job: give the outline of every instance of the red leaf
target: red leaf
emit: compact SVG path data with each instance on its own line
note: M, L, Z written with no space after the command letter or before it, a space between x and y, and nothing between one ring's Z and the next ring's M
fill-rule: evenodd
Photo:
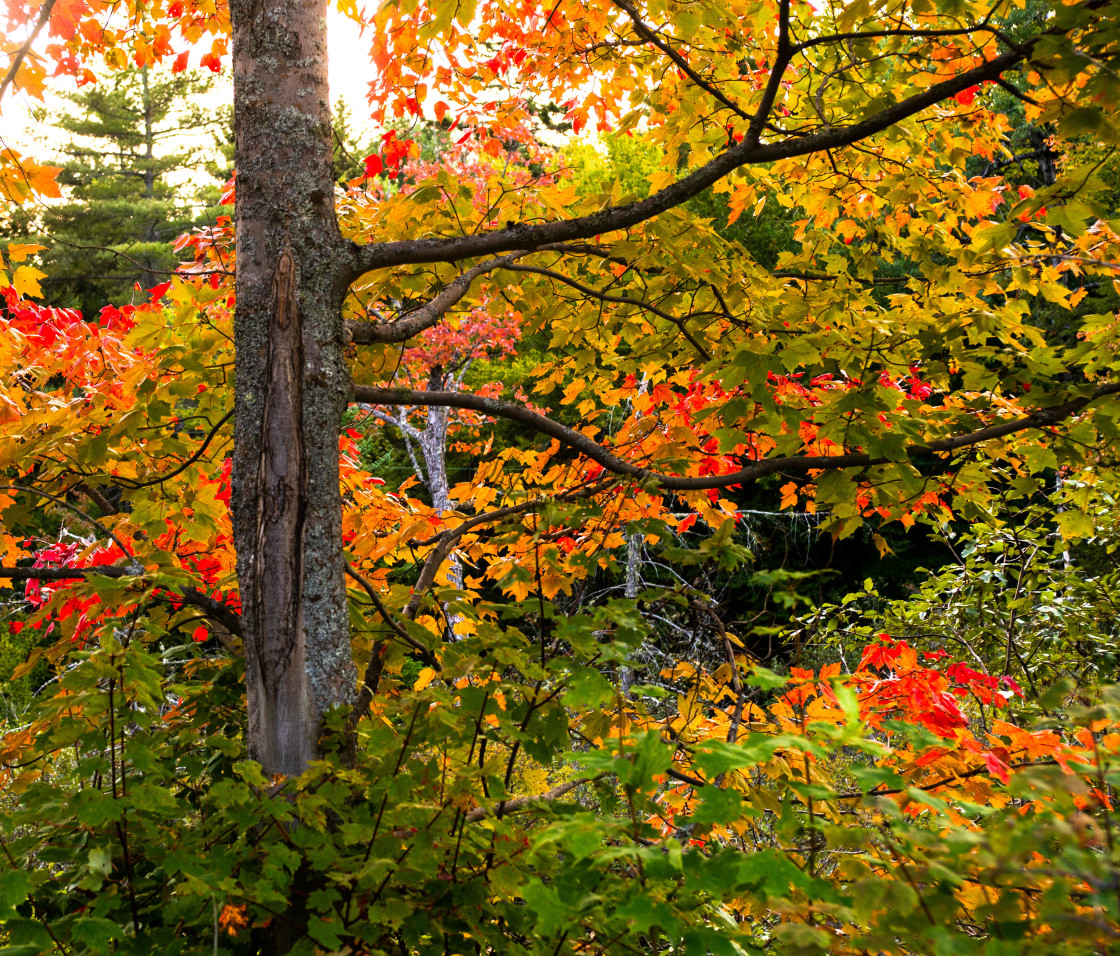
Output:
M989 753L985 755L985 764L990 773L998 778L1002 783L1007 784L1009 780L1008 766L994 754Z
M687 531L696 523L697 515L694 513L687 516L679 522L676 529L678 534L682 534Z
M199 626L194 631L192 635L193 639L196 643L204 643L209 637L208 629L204 626Z
M383 170L383 163L379 154L372 154L364 158L365 174L366 178L370 178L379 175Z
M172 66L172 73L178 73L182 72L187 68L189 60L189 50L177 55Z
M971 104L975 98L976 93L980 90L978 85L974 85L958 92L954 97L958 104L967 106Z

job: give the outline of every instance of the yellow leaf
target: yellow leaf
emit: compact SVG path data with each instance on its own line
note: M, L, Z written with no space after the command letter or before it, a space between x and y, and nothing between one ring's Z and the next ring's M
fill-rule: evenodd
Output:
M27 57L15 77L14 85L15 89L28 94L40 100L44 100L44 83L46 76L45 71L35 58Z
M894 554L893 550L890 547L883 536L877 533L873 534L873 542L878 551L881 558L885 557L888 554Z
M8 248L8 255L13 262L21 262L29 256L47 247L35 244L9 243Z
M103 52L103 57L107 65L113 69L125 69L128 65L128 61L127 56L124 50L118 47L114 47Z
M31 652L27 660L15 667L12 671L10 677L11 680L16 680L24 676L32 670L38 662L42 655L42 648L35 648Z
M524 601L528 596L530 588L528 580L517 580L504 587L505 592L511 596L515 601Z
M413 691L420 691L427 687L435 678L437 672L432 668L426 667L421 670L413 687Z
M41 297L42 293L39 283L40 279L45 278L46 274L33 266L24 265L17 268L12 277L12 284L17 294L22 298L30 296Z
M0 558L6 564L13 564L18 560L27 556L27 552L21 545L22 539L8 534L0 535Z
M581 379L576 379L565 389L562 400L564 404L570 404L586 387L585 381Z

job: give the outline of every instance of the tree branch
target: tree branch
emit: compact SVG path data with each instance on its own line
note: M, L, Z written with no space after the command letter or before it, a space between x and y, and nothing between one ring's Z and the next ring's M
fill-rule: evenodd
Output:
M511 271L537 274L554 279L600 301L633 306L652 313L676 326L705 362L710 361L712 356L694 337L688 330L685 324L687 317L680 319L650 303L624 296L606 293L595 289L552 269L528 265L513 265L505 267Z
M222 626L232 634L239 637L243 637L242 630L241 615L230 606L207 595L197 589L189 587L179 587L179 593L183 602L198 608L209 618Z
M417 429L403 417L396 418L377 408L371 408L367 412L382 423L390 425L397 428L405 435L417 440L421 437L418 429Z
M664 54L701 89L742 118L747 118L746 112L714 86L706 81L693 69L679 52L657 35L656 31L642 20L638 11L626 0L612 0L615 6L624 11L629 17L638 35L645 41L653 45Z
M143 570L137 571L134 566L96 565L82 568L48 568L0 567L0 578L15 581L37 580L48 581L82 580L91 574L110 578L137 577L143 576ZM231 607L192 587L180 586L174 599L202 610L206 616L236 636L242 636L240 614Z
M18 50L3 80L0 84L0 101L14 79L23 61L42 28L48 21L56 0L45 0L41 8L39 17L31 33Z
M61 238L44 230L40 233L52 242L82 251L96 251L107 252L119 259L125 260L143 272L163 276L178 276L186 279L214 275L234 276L233 269L190 270L189 266L180 266L173 269L159 269L139 261L119 250L112 247L75 242ZM92 156L99 157L99 152Z
M431 585L439 568L466 533L482 525L528 512L542 505L549 499L536 498L529 501L495 510L471 517L458 526L425 540L408 542L415 547L423 547L435 544L436 548L425 560L418 582L413 586L413 595L403 613L408 619L414 619L423 596ZM579 497L589 497L604 490L612 484L614 479L589 484L564 493L551 500Z
M486 261L471 268L454 279L430 301L388 323L368 322L350 322L347 326L351 333L353 342L359 344L385 344L403 342L436 324L446 311L466 295L475 279L502 266L507 265L528 254L528 251L519 251L507 256Z
M790 0L779 0L778 40L775 58L760 104L744 136L744 145L748 144L753 147L759 144L762 131L772 109L784 75L792 56L790 41Z
M135 571L125 566L113 565L95 565L81 568L41 568L19 567L0 567L0 579L4 578L16 581L22 581L34 579L49 581L82 579L91 574L112 578L120 578L128 576L138 576Z
M890 463L891 459L856 453L828 456L789 456L759 461L746 468L728 474L693 477L666 475L624 460L580 432L521 406L464 392L430 392L418 390L355 386L352 394L356 401L387 405L435 405L469 409L519 422L585 455L609 471L641 481L651 481L668 490L703 490L756 481L774 473L864 467ZM908 459L946 453L1026 430L1051 426L1083 409L1098 399L1120 393L1120 382L1098 386L1089 396L1047 408L1040 408L1023 416L960 435L911 446L906 453Z
M585 783L592 782L584 779L567 781L542 794L530 795L500 801L492 808L478 807L468 812L466 816L466 822L475 822L489 816L494 815L500 817L506 814L527 809L539 804L546 804L556 800Z
M168 474L146 481L138 482L113 476L113 480L124 484L131 489L137 489L162 484L186 470L204 455L209 445L219 430L235 413L232 408L211 429L196 452L180 465Z
M796 55L821 44L842 43L853 41L880 39L894 37L918 37L925 39L965 35L966 36L979 31L993 33L998 32L986 23L982 22L968 27L961 27L925 30L919 29L900 28L861 32L856 31L818 36L799 43L791 48L791 54ZM1005 40L1010 47L1014 45Z
M430 649L409 635L405 629L392 617L372 585L366 578L347 564L345 568L346 573L358 583L370 598L371 602L385 622L401 640L418 653L425 664L437 670L441 669L441 664Z
M0 491L8 490L36 495L52 501L75 514L89 524L116 543L120 550L134 562L136 561L129 547L109 529L99 521L63 499L53 494L35 488L19 485L0 485Z
M450 262L516 250L535 250L544 245L584 240L622 230L652 218L687 201L741 166L769 162L844 147L887 129L972 86L998 78L1001 73L1024 60L1038 38L1028 41L1021 49L1006 52L970 70L914 94L868 118L848 125L771 143L753 142L747 137L690 174L643 200L605 209L587 216L532 225L522 223L492 232L468 236L402 240L366 245L350 244L350 282L368 271L407 264Z

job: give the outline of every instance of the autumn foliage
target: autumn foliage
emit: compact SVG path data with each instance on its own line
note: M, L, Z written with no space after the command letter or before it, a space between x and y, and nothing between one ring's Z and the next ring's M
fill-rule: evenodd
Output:
M751 621L732 621L707 585L764 567L745 529L753 506L807 516L834 544L860 537L882 557L919 526L971 547L976 524L1009 525L1009 501L1045 509L1049 540L1110 552L1117 420L1116 224L1104 176L1118 135L1114 3L1063 4L1042 14L1012 4L567 2L480 1L463 3L385 2L367 12L340 3L371 40L370 113L387 128L335 196L299 197L307 208L334 210L330 237L350 265L308 295L290 234L269 280L269 335L337 291L329 341L347 363L337 416L304 422L291 448L324 439L341 487L307 504L335 532L342 631L358 682L315 715L313 756L291 774L270 770L245 694L268 668L315 671L321 633L254 631L269 594L246 589L244 530L285 507L278 498L245 503L244 418L264 396L246 393L245 278L261 248L245 241L245 191L262 196L260 167L226 184L227 214L175 243L184 264L166 282L88 316L45 300L33 245L0 247L0 573L11 588L5 640L27 700L0 729L0 942L15 956L109 952L567 953L1105 954L1120 932L1120 874L1114 802L1120 781L1120 696L1095 680L1061 681L1022 637L1023 577L1005 580L1015 603L995 654L933 627L806 645L790 621L765 662ZM125 65L243 71L229 40L260 5L49 0L8 4L8 23L43 32L41 42L11 48L4 87L36 96L57 76L84 84ZM566 137L632 136L659 157L651 174L589 192L565 150ZM58 198L57 168L0 150L0 198L25 207ZM362 446L384 435L425 436L429 463L408 477L378 470ZM728 234L763 222L779 207L793 238L769 264ZM1021 126L1039 129L1056 172L1026 181L1011 145ZM795 570L766 568L793 611L813 598ZM296 399L330 378L293 363ZM451 448L469 463L451 477L431 464ZM434 159L418 143L423 122L447 141ZM698 196L723 204L719 222L689 211ZM639 585L642 552L670 571ZM322 342L296 338L309 369Z

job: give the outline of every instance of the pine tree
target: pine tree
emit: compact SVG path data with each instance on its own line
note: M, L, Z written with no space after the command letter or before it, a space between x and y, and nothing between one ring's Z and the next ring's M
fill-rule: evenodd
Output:
M25 235L51 247L43 256L44 293L50 304L80 308L87 318L95 318L105 305L131 301L137 285L146 289L162 280L178 263L171 245L176 237L204 218L199 186L190 184L190 177L204 170L205 133L221 120L197 101L209 90L210 81L190 74L164 75L143 68L122 71L89 90L66 96L73 109L40 117L71 138L62 151L60 181L68 201L41 209L21 226Z

